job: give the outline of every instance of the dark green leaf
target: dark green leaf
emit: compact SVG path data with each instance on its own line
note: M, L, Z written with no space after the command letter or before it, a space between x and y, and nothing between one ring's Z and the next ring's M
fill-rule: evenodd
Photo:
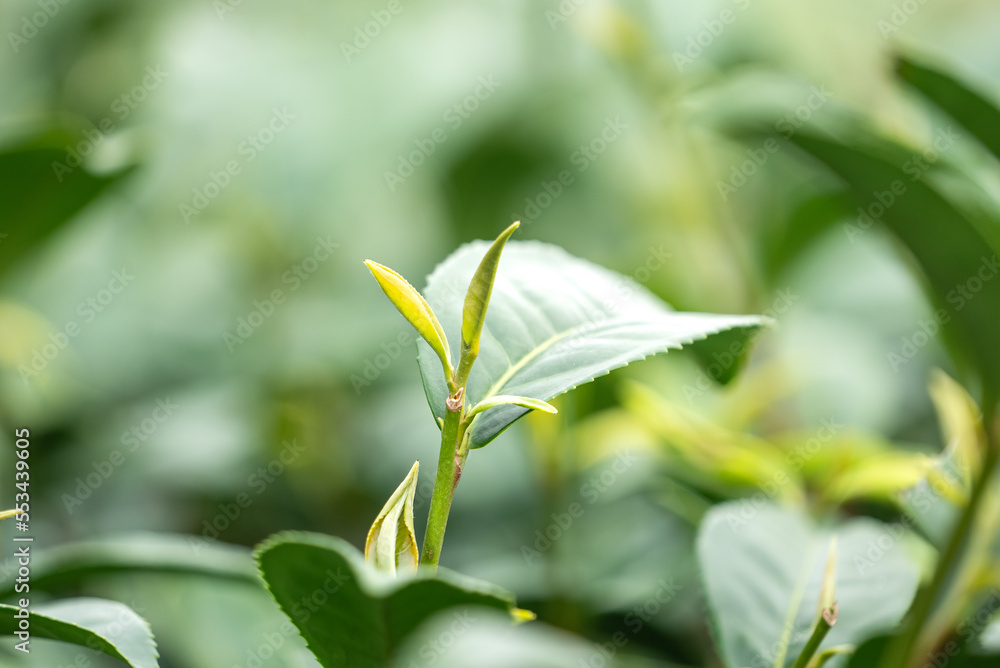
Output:
M200 575L238 580L253 584L260 583L249 550L224 543L208 541L199 537L162 534L129 534L74 543L43 551L33 557L32 570L32 588L36 591L59 592L95 576L124 573L170 573ZM16 569L8 567L6 576L0 584L0 600L14 595L14 581Z
M1000 388L1000 346L996 345L994 333L1000 330L1000 279L996 248L987 242L1000 230L995 221L986 222L990 229L979 230L960 209L931 186L904 171L907 152L887 141L869 137L867 143L843 143L803 130L792 137L793 142L828 166L847 183L859 208L848 234L863 234L877 217L907 246L921 268L936 302L947 313L942 326L961 359L961 351L967 351L972 359L966 361L967 373L978 375L993 397ZM861 218L871 212L879 214L871 218Z
M438 612L456 607L479 606L505 611L513 609L514 602L511 594L495 586L442 570L433 575L423 570L412 576L391 577L366 565L361 554L349 544L337 538L315 534L285 533L268 540L257 549L256 554L261 572L272 595L299 630L319 662L326 668L384 668L402 642L423 622Z
M126 169L107 176L96 176L77 166L67 173L53 169L53 163L65 164L67 157L65 149L41 146L37 142L0 152L0 182L4 187L2 214L0 218L0 275L5 272L108 188L128 174L132 169Z
M850 211L850 195L839 192L812 196L797 204L788 216L770 235L763 250L763 267L768 279L772 283L797 260L802 257L803 253L828 230L841 221L845 213Z
M1000 111L994 103L945 72L918 62L906 56L899 56L897 63L897 73L901 79L913 87L957 121L996 156L1000 158Z

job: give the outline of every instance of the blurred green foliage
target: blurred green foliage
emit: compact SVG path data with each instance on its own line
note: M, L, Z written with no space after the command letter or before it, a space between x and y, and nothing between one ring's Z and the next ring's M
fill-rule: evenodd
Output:
M965 324L959 336L938 337L951 290L971 278L964 260L989 249L1000 186L989 106L1000 82L996 3L722 1L701 3L452 1L329 3L16 1L4 5L0 57L0 415L5 439L27 425L33 436L33 522L39 549L142 530L190 535L195 556L221 542L249 546L282 529L305 529L338 535L359 547L384 501L415 458L425 462L415 500L420 536L439 439L421 392L412 333L386 304L361 261L374 256L410 278L425 276L462 241L492 237L517 218L520 238L545 240L633 278L681 310L773 315L780 325L747 347L728 343L635 364L559 400L560 416L532 416L475 456L456 499L443 565L508 588L545 623L577 635L553 638L539 625L494 665L594 665L608 643L624 666L717 665L693 546L698 524L714 503L758 495L779 470L795 482L768 496L813 510L896 521L906 511L897 494L931 471L954 471L948 430L942 438L928 386L932 368L943 368L982 400L981 361L997 354L993 329L1000 306L983 296L946 315ZM205 578L178 568L147 574L96 573L53 589L52 596L80 593L122 600L151 622L165 668L316 665L267 594L246 582ZM0 650L3 665L70 666L83 651L41 643L28 660ZM864 216L896 177L911 185L884 220L909 247ZM931 63L979 92L943 91L953 108L929 105L926 92L942 83L917 63ZM935 486L936 524L917 528L934 544L952 515L947 484ZM506 632L485 618L457 649L496 646ZM11 506L13 454L0 453L2 508ZM819 453L796 469L786 457L804 447ZM936 227L947 216L968 221L961 234ZM576 502L584 512L564 529L557 520ZM899 74L895 73L899 51L919 56ZM86 651L90 665L114 665ZM962 113L981 120L961 128Z

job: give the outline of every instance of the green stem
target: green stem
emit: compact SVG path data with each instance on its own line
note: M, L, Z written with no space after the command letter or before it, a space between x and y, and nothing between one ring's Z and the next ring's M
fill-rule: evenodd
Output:
M458 464L456 460L464 430L461 427L463 409L454 411L448 410L443 422L441 444L437 471L429 511L423 546L421 564L436 569L439 561L448 519L458 477Z
M459 363L455 373L455 383L457 387L465 388L473 365L478 355L478 348L474 351L463 340L461 348Z
M819 616L809 639L794 664L792 668L806 668L816 653L825 637L836 621L836 605L832 608L823 610Z
M1000 437L995 432L997 428L990 419L995 412L989 411L984 420L987 443L987 449L981 472L974 482L969 500L950 535L947 545L937 565L931 582L919 591L903 633L895 636L886 649L880 665L884 668L896 668L908 666L924 627L962 555L973 525L1000 460Z

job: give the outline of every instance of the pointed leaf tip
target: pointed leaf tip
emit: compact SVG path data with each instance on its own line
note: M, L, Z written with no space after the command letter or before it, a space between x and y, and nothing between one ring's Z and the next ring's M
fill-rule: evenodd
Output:
M365 548L365 557L368 562L380 570L395 574L399 570L415 573L419 560L419 556L414 527L413 508L419 465L418 460L384 506L369 531Z
M23 512L23 511L16 509L12 510L0 511L0 520L9 519L7 518L13 517Z
M470 283L464 304L462 323L463 359L467 353L473 360L478 353L480 338L501 255L507 241L520 224L517 220L500 234L485 254Z
M406 318L419 334L431 347L440 359L444 368L446 378L450 379L453 375L447 338L437 317L422 295L398 273L387 267L371 260L364 260L365 264L372 273L382 290L401 314Z
M834 619L836 615L836 582L837 560L837 538L836 534L831 537L826 566L825 567L819 600L819 614L825 617L829 611L833 611ZM832 625L834 622L828 622Z

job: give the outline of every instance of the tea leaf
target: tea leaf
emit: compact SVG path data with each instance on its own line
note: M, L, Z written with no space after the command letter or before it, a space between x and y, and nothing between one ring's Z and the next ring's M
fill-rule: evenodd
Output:
M405 572L415 572L419 561L419 553L414 530L413 505L419 467L419 462L415 462L406 477L385 504L369 531L365 548L365 560L378 569L393 574L399 569Z
M387 267L371 260L364 261L386 295L397 309L410 323L438 356L444 368L444 374L450 378L453 373L447 338L439 321L423 296L400 275Z
M498 587L442 569L433 574L425 571L393 578L370 567L356 549L340 539L316 534L285 533L269 539L255 553L262 574L272 595L298 629L323 668L384 668L403 642L422 624L438 612L472 606L492 608L509 615L515 609L513 596ZM303 610L302 600L325 601L322 605Z
M697 550L721 655L729 668L760 665L783 668L802 652L815 620L824 584L834 576L826 576L832 534L837 534L837 554L835 572L839 618L818 647L819 653L836 646L857 645L869 637L893 628L907 611L918 587L919 569L909 553L909 532L899 525L888 526L869 519L858 519L830 528L816 526L801 512L744 501L716 505L706 516L699 535Z
M897 63L897 75L959 122L989 150L1000 158L1000 109L982 95L945 72L905 56L899 56Z
M124 662L133 668L158 668L157 648L148 624L126 605L113 601L91 598L75 598L33 606L29 615L31 637L57 640L92 649ZM14 636L19 629L19 607L0 604L0 635Z
M486 252L470 282L463 308L462 324L463 358L475 359L478 355L481 335L502 251L507 241L521 223L515 222L500 234Z
M513 395L545 401L628 363L734 328L755 328L769 321L765 318L676 312L644 288L621 275L572 256L560 248L539 242L507 242L502 271L498 272L483 329L479 357L470 374L465 394L470 406L498 396ZM464 311L448 299L449 286L471 280L487 248L487 242L472 242L456 251L430 275L426 294L448 332L461 328ZM482 447L531 409L515 404L500 404L478 414L470 428L470 448ZM445 376L431 359L432 348L418 341L418 358L427 399L436 418L445 418L448 389Z

